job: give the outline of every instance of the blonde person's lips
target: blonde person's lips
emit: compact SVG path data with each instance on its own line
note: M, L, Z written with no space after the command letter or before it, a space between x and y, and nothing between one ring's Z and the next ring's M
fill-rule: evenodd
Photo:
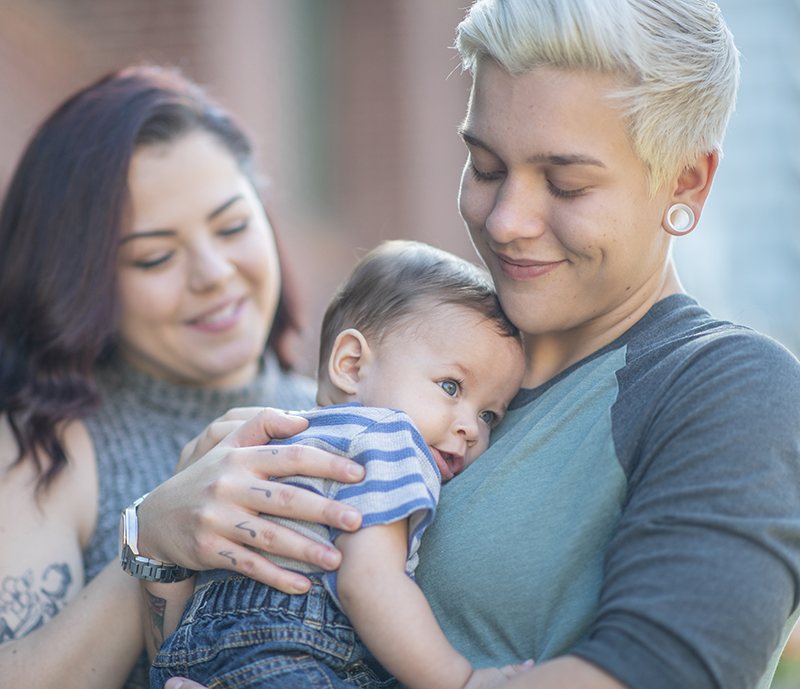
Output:
M187 321L187 325L195 329L210 333L221 332L226 330L239 322L247 297L242 297L238 299L229 300L224 303L214 307Z
M443 482L449 481L463 469L464 463L464 457L459 454L446 452L432 446L428 446L440 471Z
M549 274L564 262L563 260L552 261L517 258L513 258L505 254L495 251L499 266L502 271L507 277L517 280L531 280Z

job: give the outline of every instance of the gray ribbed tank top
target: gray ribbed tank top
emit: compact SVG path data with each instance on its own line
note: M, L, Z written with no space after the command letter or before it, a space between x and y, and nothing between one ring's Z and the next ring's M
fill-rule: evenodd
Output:
M216 418L232 407L253 406L271 406L282 409L297 410L313 408L316 389L314 381L298 375L282 373L273 355L268 355L260 374L251 384L239 389L202 389L185 387L152 378L131 368L116 358L96 371L96 381L102 397L101 408L85 421L96 451L99 483L98 517L96 529L84 554L84 562L87 581L95 576L112 560L118 558L118 535L120 514L131 502L172 476L182 447ZM146 659L140 659L126 685L126 689L146 689L149 685Z

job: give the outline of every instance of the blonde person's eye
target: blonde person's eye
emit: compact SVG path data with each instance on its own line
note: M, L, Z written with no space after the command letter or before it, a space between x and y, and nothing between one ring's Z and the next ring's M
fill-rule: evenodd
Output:
M582 188L571 190L565 190L548 181L548 190L554 197L565 199L572 199L581 196L586 192L586 188Z
M497 414L495 412L486 410L480 413L478 417L488 425L491 426L495 424L497 418Z
M502 171L497 171L485 172L478 170L476 166L471 162L470 167L473 176L477 181L486 182L496 181L502 177L503 173Z
M455 381L451 380L444 380L439 383L440 387L450 396L455 396L458 391L458 385Z

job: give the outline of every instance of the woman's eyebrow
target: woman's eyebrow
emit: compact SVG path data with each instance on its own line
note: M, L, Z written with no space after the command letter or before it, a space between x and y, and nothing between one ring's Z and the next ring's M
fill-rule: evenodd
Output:
M239 200L243 198L242 194L237 194L222 204L214 210L207 216L207 220L212 220L216 217L222 213L229 207Z
M538 154L527 159L527 163L538 164L547 163L558 166L579 165L591 165L606 168L605 164L598 159L582 154ZM466 144L480 148L495 156L499 157L492 148L475 136L462 128L459 128L458 132L462 139Z
M173 230L162 229L160 230L151 230L131 233L125 236L120 239L120 244L123 244L129 241L137 238L154 237L174 236L177 233Z

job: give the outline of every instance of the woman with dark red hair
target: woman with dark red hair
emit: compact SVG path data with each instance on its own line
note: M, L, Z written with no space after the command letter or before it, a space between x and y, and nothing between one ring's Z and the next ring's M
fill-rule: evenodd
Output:
M4 687L122 687L142 650L138 582L119 568L117 547L120 511L171 476L183 445L229 408L268 404L293 409L312 406L315 384L293 373L285 336L298 327L297 315L276 238L253 183L250 142L230 115L210 101L201 89L173 70L143 65L114 73L69 98L38 130L21 159L4 200L0 220L0 469L0 676ZM143 663L125 686L148 687ZM180 578L182 569L162 562L158 576ZM148 562L133 554L129 570Z

